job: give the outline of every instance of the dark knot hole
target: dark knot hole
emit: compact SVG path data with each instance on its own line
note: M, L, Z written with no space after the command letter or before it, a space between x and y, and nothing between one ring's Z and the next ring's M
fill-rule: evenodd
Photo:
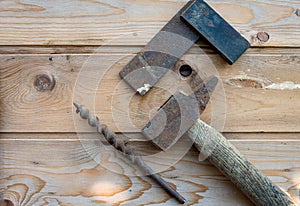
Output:
M5 199L1 201L0 202L0 206L14 206L13 202L10 200Z

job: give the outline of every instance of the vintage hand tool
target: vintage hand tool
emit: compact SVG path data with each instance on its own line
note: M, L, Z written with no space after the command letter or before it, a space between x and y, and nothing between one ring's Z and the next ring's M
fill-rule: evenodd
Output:
M127 156L131 161L131 162L135 164L141 168L145 174L153 179L159 184L172 196L180 203L182 204L186 202L186 199L182 196L166 182L157 174L145 163L141 157L136 155L133 148L132 147L127 145L130 139L126 138L122 138L118 136L114 133L110 133L107 126L105 124L101 124L98 117L96 116L91 115L90 111L83 106L76 103L73 103L76 109L76 113L79 113L81 118L83 119L87 119L88 120L88 124L92 127L96 127L98 133L104 136L106 141L116 149L122 153L122 154Z
M273 184L269 178L265 176L239 153L239 151L216 130L197 118L199 114L203 113L213 91L218 81L215 76L204 83L200 84L199 88L193 90L193 94L187 95L179 91L174 94L167 102L165 102L158 112L146 126L142 129L142 133L148 138L152 140L161 150L166 150L176 142L180 137L185 135L193 140L196 147L201 153L201 155L205 157L236 185L255 204L261 206L296 206L292 199L283 191L277 186ZM161 125L166 125L163 129Z
M119 74L130 86L142 96L146 94L150 89L168 70L172 68L175 64L199 39L203 38L209 42L230 64L234 63L246 50L250 45L248 41L244 38L205 2L201 0L194 0L188 2L161 30L145 47L142 51L137 54L122 70Z
M290 197L275 185L239 153L236 148L232 145L219 133L214 129L198 119L198 115L202 113L216 84L216 78L211 78L206 84L201 84L196 88L197 84L192 85L193 94L187 95L179 91L172 96L161 108L158 113L142 130L143 134L154 142L161 149L166 150L174 144L181 136L185 134L194 140L196 146L207 158L239 188L257 205L283 206L290 205L295 205ZM169 69L173 67L180 58L198 39L202 37L212 44L230 64L236 61L249 46L249 43L207 4L201 0L194 0L187 3L159 33L147 44L145 48L132 59L123 69L119 75L136 91L142 96L146 94L151 88ZM166 123L165 128L161 127Z

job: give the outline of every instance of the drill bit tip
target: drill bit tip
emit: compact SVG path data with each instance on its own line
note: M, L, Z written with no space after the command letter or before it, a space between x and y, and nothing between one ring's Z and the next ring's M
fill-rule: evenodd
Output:
M183 205L186 201L183 196L182 196L174 189L159 176L153 172L153 170L144 162L140 156L136 156L134 152L133 148L127 145L128 140L126 137L126 139L118 137L115 133L110 133L108 129L107 125L103 124L99 122L99 118L95 116L92 116L89 109L85 109L83 105L80 105L74 102L73 104L76 108L76 112L79 113L81 118L83 119L87 119L88 120L88 124L93 127L97 127L97 131L98 133L103 135L107 142L112 146L128 157L132 162L136 164L143 169L146 175L151 177L157 181L169 194L175 198Z

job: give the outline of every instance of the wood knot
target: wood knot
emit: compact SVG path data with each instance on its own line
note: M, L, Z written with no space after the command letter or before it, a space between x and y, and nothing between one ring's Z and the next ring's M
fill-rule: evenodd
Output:
M258 34L257 32L257 37L259 41L263 42L267 42L270 38L270 35L266 32L259 32Z
M227 84L233 86L240 88L264 88L265 86L264 82L262 80L254 78L247 77L243 77L237 78L239 77L235 78L234 78L227 80L226 81Z
M0 200L0 205L3 206L14 206L13 202L10 200L5 199L1 201Z
M296 12L295 12L298 17L300 17L300 9L297 9Z
M48 91L52 91L55 85L55 80L53 76L51 76L44 74L40 74L42 75L37 75L35 78L34 82L34 86L36 89L36 90L41 92Z

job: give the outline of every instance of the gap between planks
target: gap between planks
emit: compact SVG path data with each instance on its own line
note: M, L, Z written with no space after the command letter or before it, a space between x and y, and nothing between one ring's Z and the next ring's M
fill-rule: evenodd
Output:
M82 46L78 45L71 46L67 45L57 46L38 46L34 45L30 46L16 45L0 45L0 55L6 56L15 55L75 55L79 55L108 54L135 54L143 49L144 45L105 45L101 46L93 45L86 45ZM247 55L261 55L262 50L264 55L276 55L289 54L291 50L296 54L300 54L300 47L268 47L260 48L262 47L251 46L246 52ZM217 54L215 50L209 45L203 42L198 42L200 43L194 45L186 54ZM203 52L199 51L199 46Z

